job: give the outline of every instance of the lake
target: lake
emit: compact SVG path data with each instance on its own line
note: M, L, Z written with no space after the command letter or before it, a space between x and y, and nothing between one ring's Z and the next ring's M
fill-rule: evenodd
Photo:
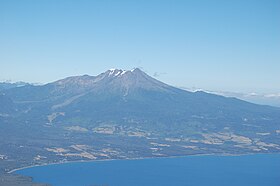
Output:
M161 158L134 160L120 160L70 163L58 164L28 168L16 171L16 173L33 177L35 182L40 182L49 183L55 186L280 186L280 154L259 154L255 155L229 156L217 156L213 155L199 156L192 156L173 158Z

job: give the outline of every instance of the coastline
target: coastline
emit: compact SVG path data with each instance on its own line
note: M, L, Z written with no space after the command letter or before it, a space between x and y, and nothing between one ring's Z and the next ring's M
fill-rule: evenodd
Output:
M230 154L224 153L226 154L219 154L212 153L208 154L194 154L178 156L174 156L158 157L142 157L136 158L118 159L104 159L88 160L84 160L70 161L51 163L47 163L35 165L31 165L17 168L9 171L8 174L16 173L17 175L16 171L17 171L30 168L37 167L53 165L65 164L72 163L78 163L97 162L110 161L129 160L138 160L153 159L157 159L176 158L180 158L194 156L233 156L237 156L252 155L271 154L280 154L278 153L255 153L237 154Z
M12 170L6 173L10 174L15 173L17 171L30 168L37 167L52 165L66 164L71 163L79 163L96 162L111 161L128 160L141 160L148 159L152 159L175 158L179 158L191 156L202 156L215 155L219 155L217 154L189 154L191 155L175 156L157 157L142 157L136 158L118 159L103 159L89 160L85 160L69 161L61 162L51 163L47 163L35 165L31 165L18 168ZM231 156L229 155L222 155L221 153L221 156Z

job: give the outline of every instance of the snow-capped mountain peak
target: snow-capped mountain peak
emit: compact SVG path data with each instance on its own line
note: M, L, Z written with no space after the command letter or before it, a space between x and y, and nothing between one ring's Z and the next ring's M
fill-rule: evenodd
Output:
M138 68L134 68L130 70L126 70L113 68L111 70L110 68L107 72L108 76L111 77L118 77L122 76L127 73L131 72L132 73L136 71L137 69ZM138 70L140 70L139 68Z

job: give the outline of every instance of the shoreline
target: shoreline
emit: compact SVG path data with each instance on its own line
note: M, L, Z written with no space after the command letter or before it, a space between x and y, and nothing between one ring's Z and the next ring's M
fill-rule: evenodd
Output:
M49 163L40 164L36 165L32 165L21 167L11 170L6 173L10 174L14 173L17 171L30 168L37 167L53 165L65 164L70 163L78 163L97 162L109 161L128 160L138 160L153 159L176 158L180 158L192 156L214 156L212 155L219 156L237 156L252 155L271 154L280 154L280 153L255 153L237 154L226 154L228 153L222 154L218 154L213 153L209 154L192 154L179 156L175 156L157 157L142 157L136 158L118 159L105 159L87 160L68 161L63 162ZM18 174L17 172L16 174Z
M35 165L31 165L18 168L12 170L6 173L11 174L19 170L21 170L36 167L52 165L66 164L69 163L79 163L96 162L110 161L127 160L136 160L153 159L172 158L176 158L192 156L200 156L215 155L219 155L217 154L189 154L191 155L175 156L157 157L143 157L135 158L117 159L103 159L89 160L85 160L69 161L61 162L51 163L47 163ZM223 156L231 156L229 155L220 155Z

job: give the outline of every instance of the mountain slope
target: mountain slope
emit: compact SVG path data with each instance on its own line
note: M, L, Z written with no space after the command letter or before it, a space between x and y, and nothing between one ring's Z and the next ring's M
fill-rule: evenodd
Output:
M16 107L12 100L8 97L4 95L1 95L0 93L0 105L1 105L0 109L0 113L3 117L5 115L12 114L14 112L16 112Z

